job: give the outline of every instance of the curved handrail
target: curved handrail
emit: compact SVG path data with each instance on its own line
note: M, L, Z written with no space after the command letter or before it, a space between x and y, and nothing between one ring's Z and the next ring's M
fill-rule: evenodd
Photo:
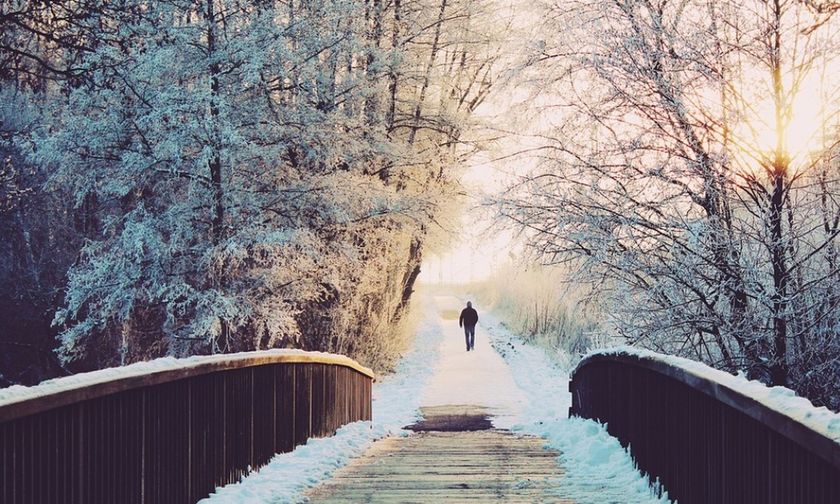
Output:
M0 388L0 422L7 421L75 403L146 386L157 385L220 371L275 364L317 363L343 366L354 370L370 378L375 379L374 372L346 356L320 352L309 352L298 350L277 350L270 350L192 357L180 359L166 358L137 363L118 368L111 368L53 379L31 387L16 387L16 393L5 396Z
M673 379L733 408L761 423L781 435L796 443L808 451L815 453L840 470L840 444L828 435L811 425L807 425L783 412L748 395L727 384L715 379L711 375L719 373L732 377L725 372L713 369L698 362L691 364L705 367L703 374L699 370L682 367L658 359L652 351L650 355L638 354L616 353L592 353L580 361L572 375L589 364L599 362L619 362L650 370Z
M626 447L630 448L639 469L663 484L670 497L684 504L728 503L749 504L783 504L798 502L833 504L840 501L840 416L824 408L816 408L806 399L794 396L792 391L747 380L690 360L627 347L598 351L584 358L572 373L569 388L572 395L571 415L597 420Z
M265 465L275 454L288 452L313 437L328 436L349 422L372 420L372 371L345 356L291 349L191 357L183 359L167 358L49 380L33 387L0 388L0 502L19 504L60 500L67 503L116 502L127 504L175 503L190 504L207 496L213 489L239 480L250 471Z

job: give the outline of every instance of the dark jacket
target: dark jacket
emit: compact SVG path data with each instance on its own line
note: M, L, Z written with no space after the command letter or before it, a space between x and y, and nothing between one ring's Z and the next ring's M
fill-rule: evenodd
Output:
M463 326L472 327L476 325L478 321L478 315L476 310L471 307L469 307L462 310L459 320L459 326Z

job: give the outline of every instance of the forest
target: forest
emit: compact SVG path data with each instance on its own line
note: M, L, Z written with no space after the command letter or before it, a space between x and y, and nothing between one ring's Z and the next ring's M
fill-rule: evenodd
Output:
M458 203L454 167L475 149L461 138L473 112L490 93L495 41L477 28L484 16L473 0L313 1L164 0L72 1L5 1L0 4L0 114L2 170L0 174L0 284L0 382L35 383L47 377L159 357L289 347L345 353L384 370L401 349L392 329L405 313L425 249Z
M629 344L699 360L730 372L793 389L817 404L840 410L840 80L840 2L817 0L207 0L14 1L0 3L0 269L0 385L36 383L44 378L154 358L287 347L345 353L378 370L389 370L404 347L401 331L424 258L459 234L459 217L479 206L492 213L495 228L514 234L520 263L497 272L497 281L485 284L495 299L508 298L510 319L530 319L519 328L533 334L559 332L570 361L601 343ZM508 176L502 190L466 187L462 171L482 155Z

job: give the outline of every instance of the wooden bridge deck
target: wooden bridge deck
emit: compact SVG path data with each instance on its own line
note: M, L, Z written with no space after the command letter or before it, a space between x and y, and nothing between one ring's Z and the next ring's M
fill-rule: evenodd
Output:
M553 490L560 486L563 474L557 463L558 452L543 448L544 442L541 438L516 435L507 430L492 429L487 417L474 408L465 412L463 406L427 408L423 411L425 420L410 428L416 431L408 437L386 438L375 443L364 455L338 471L332 479L308 492L307 497L314 503L451 503L455 502L570 503L556 495Z

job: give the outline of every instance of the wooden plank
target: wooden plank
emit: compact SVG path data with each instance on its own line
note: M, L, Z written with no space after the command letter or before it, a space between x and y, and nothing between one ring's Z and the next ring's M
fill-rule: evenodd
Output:
M394 437L378 441L362 456L355 459L347 466L337 471L332 479L308 491L306 496L312 504L419 502L500 502L521 503L546 502L567 504L573 502L556 494L562 487L563 472L558 463L559 452L544 447L545 441L539 438L515 435L505 430L490 429L474 431L432 431L418 432L404 438ZM440 426L439 419L433 419L424 425ZM466 424L456 419L455 424Z
M569 388L573 391L572 413L606 423L611 434L619 439L624 446L632 445L634 458L642 470L663 483L670 497L685 503L756 503L765 504L799 502L834 504L840 501L840 447L831 439L779 411L761 403L716 380L686 369L652 358L623 355L596 354L585 359L575 371Z

